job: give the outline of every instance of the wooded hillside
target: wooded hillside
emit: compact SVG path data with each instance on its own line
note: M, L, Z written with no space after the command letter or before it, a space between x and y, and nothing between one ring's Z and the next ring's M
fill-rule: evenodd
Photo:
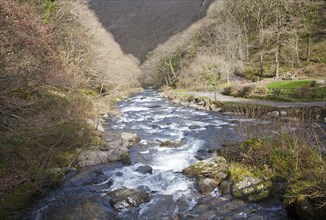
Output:
M178 41L177 46L169 45L168 42L155 52L151 54L143 67L147 73L154 72L157 77L156 84L161 85L165 84L183 87L188 87L200 89L211 87L211 82L217 79L222 82L233 80L236 75L255 81L267 77L279 77L288 73L302 77L308 76L316 78L323 77L326 70L325 38L326 33L325 18L325 1L319 1L293 0L289 1L281 0L274 1L262 0L232 0L226 1L222 0L215 2L211 5L206 18L202 20L201 27L182 35L183 41Z
M86 2L65 0L30 0L26 1L12 0L0 0L0 219L7 218L20 218L15 213L28 205L36 195L46 191L46 188L59 183L62 179L64 167L71 167L79 148L89 147L101 141L100 135L86 122L88 118L96 120L100 113L107 112L109 107L115 99L127 94L138 86L137 78L140 73L136 59L123 53L111 35L107 33L98 21L95 15L87 7Z

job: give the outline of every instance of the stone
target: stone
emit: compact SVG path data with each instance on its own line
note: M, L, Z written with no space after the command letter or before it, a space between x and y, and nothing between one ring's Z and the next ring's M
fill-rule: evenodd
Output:
M197 103L199 104L197 105L201 105L204 106L205 105L205 101L201 101Z
M104 132L104 129L101 123L99 122L95 122L95 121L91 119L87 119L87 124L88 124L94 128L95 129L101 132Z
M213 191L217 186L216 182L213 179L207 178L200 180L198 183L200 191L203 194L207 194Z
M189 107L192 108L197 109L199 106L195 103L189 103Z
M158 125L153 125L155 124L151 125L151 128L154 129L160 129L162 128Z
M198 125L191 125L190 124L189 129L199 129L201 127Z
M98 147L97 149L84 151L79 154L77 159L77 163L79 167L82 167L96 165L111 162L120 161L125 164L129 165L131 161L128 148L126 146L122 146L120 141L113 141L108 144L104 144Z
M286 117L287 116L287 112L285 111L280 111L280 116L282 117Z
M279 118L280 114L278 111L274 111L272 112L268 112L267 115L268 117L273 118Z
M151 166L147 165L141 165L143 166L139 166L136 170L138 172L144 174L152 174L153 170L153 168Z
M147 107L152 109L155 108L160 108L162 106L158 105L154 105L153 106L149 106Z
M168 148L179 147L180 146L180 142L172 142L168 140L167 141L163 141L160 143L160 147L170 147Z
M52 206L48 209L48 214L53 217L53 216L60 216L60 219L106 219L115 220L119 219L117 211L110 207L108 203L105 198L99 198L95 196L85 199L81 199L77 202L72 202L65 204L64 208L60 208L60 206L56 207ZM58 219L58 217L54 217L54 218Z
M251 201L255 202L267 198L269 194L269 189L271 186L271 182L269 181L263 181L260 179L255 177L251 177L245 176L244 178L232 184L232 188L231 192L233 197Z
M122 133L121 134L121 138L124 146L130 146L134 143L139 143L141 140L139 136L135 133L130 133L124 132Z
M117 161L121 159L125 159L124 160L131 156L129 156L129 152L128 148L124 146L121 146L117 148L111 148L108 152L108 161L111 162Z
M108 152L104 151L96 150L88 150L90 151L85 151L80 153L78 156L78 166L81 167L96 165L109 162L108 157Z
M195 156L195 158L201 161L209 158L209 156L210 158L212 154L210 150L204 149L206 150L200 149L202 150L198 150Z
M129 153L125 153L121 155L119 161L120 161L125 165L129 166L131 163L131 157Z
M222 195L230 194L231 192L231 182L226 180L225 180L221 182L219 186L219 188L221 191Z
M211 105L210 108L212 111L217 112L222 112L223 110L224 109L214 106L216 105Z
M181 171L184 175L192 177L200 181L201 179L208 178L213 179L216 183L217 185L223 181L224 179L228 177L229 171L229 166L225 158L220 156L215 156L215 157L207 159L208 160L201 161L191 165L183 170Z
M146 203L150 201L149 196L147 193L141 190L137 189L118 189L109 193L110 198L110 202L113 207L118 210L121 210L127 208L135 207L139 207L141 204Z
M172 103L175 104L180 104L181 103L180 100L176 99L172 100Z

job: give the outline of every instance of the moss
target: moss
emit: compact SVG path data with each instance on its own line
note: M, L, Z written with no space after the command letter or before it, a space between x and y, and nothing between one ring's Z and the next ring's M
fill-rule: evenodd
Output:
M263 199L267 198L269 196L270 192L269 190L265 190L260 193L251 195L248 197L248 200L253 202L260 201Z
M239 163L231 163L229 169L231 176L232 181L237 182L238 182L245 178L246 177L254 177L253 173L247 168Z
M247 151L252 150L250 149L254 150L258 150L261 149L263 141L256 138L252 138L254 139L247 139L243 142L241 146L241 150L246 152Z
M95 97L98 96L98 92L92 89L84 88L86 89L79 89L79 92L83 94L91 97Z

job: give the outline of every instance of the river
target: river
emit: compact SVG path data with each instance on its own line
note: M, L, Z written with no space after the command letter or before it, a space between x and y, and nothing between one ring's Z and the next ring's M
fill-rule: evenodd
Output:
M80 171L72 172L66 179L62 186L52 191L35 205L26 219L138 219L281 219L287 218L284 206L276 199L272 199L259 203L250 203L227 196L222 196L218 190L204 196L199 193L196 183L191 179L181 174L181 170L202 159L212 156L213 149L220 148L223 144L240 141L241 137L238 129L239 121L250 123L250 121L226 114L207 111L200 111L181 106L177 106L158 94L155 90L149 89L117 104L117 108L123 113L119 116L110 118L105 125L107 137L115 133L128 132L137 133L141 139L140 143L130 148L131 166L126 166L120 163L106 164L87 168ZM123 188L134 189L141 189L150 195L150 201L135 208L130 208L117 211L110 204L107 193ZM150 165L153 169L153 173L141 173L135 170L142 165ZM175 147L161 147L162 143L169 143Z

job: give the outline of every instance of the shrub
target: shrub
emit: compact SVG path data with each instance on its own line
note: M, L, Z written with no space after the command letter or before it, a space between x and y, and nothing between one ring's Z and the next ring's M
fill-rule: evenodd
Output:
M305 86L298 89L298 94L300 98L305 98L309 96L310 92L311 89L309 87Z
M247 98L249 98L253 96L254 96L256 90L256 86L252 85L248 86L244 86L241 91L240 90L239 96Z
M260 86L256 88L256 93L262 95L267 95L269 93L269 89L265 86Z
M223 92L224 95L237 96L239 91L238 87L233 85L229 87L226 87Z
M255 168L258 170L268 170L270 176L285 178L288 183L288 188L286 189L285 200L288 204L305 199L308 199L324 207L326 201L325 188L326 183L325 172L325 162L320 154L314 146L311 146L311 141L308 141L309 138L301 134L284 134L279 137L261 140L257 139L249 139L243 142L241 149L243 157L242 161L245 166Z

